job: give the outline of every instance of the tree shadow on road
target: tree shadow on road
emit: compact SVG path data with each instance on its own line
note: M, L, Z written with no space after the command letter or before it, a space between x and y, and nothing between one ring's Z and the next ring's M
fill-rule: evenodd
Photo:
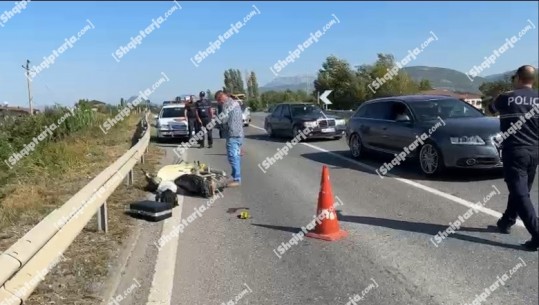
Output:
M412 180L423 180L449 182L462 182L483 181L494 180L503 178L503 173L501 169L483 170L449 169L439 177L427 177L421 174L416 163L410 160L392 169L389 173L404 178ZM302 154L301 156L305 158L313 161L330 165L337 167L352 169L380 177L375 171L347 160L353 160L349 151L332 151L342 157L336 157L324 152ZM390 163L392 158L382 155L374 155L373 153L358 161L371 167L377 169L385 163Z
M424 234L432 236L445 231L448 227L447 225L443 225L423 223L381 218L361 216L343 215L341 211L337 211L339 221L363 224L387 228L397 230ZM521 245L512 245L467 235L456 233L449 234L447 238L451 238L476 243L516 250L522 250ZM495 226L490 226L486 228L461 227L458 231L469 232L494 233L496 232Z

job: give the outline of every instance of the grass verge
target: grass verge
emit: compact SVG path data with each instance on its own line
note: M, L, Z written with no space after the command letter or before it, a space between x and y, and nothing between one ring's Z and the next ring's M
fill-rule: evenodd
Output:
M131 147L131 140L140 116L134 115L117 125L105 136L100 132L90 129L73 134L44 148L44 152L40 154L43 164L53 164L49 166L31 166L36 162L30 162L24 167L24 175L18 175L16 179L0 189L4 195L0 206L0 251L5 250L26 233L50 212L65 202L98 174L126 152ZM67 259L53 269L25 303L30 305L59 304L95 305L100 303L105 281L113 264L135 224L134 220L123 214L125 206L133 201L138 200L144 196L145 181L141 172L141 168L153 173L161 158L162 152L151 144L149 151L145 156L145 164L137 164L134 170L135 174L134 185L128 187L122 183L107 200L109 223L109 234L97 232L97 221L94 217L63 255Z

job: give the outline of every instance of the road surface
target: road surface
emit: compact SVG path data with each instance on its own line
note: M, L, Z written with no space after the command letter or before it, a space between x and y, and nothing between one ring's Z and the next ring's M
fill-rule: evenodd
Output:
M171 292L152 304L194 305L199 304L350 304L355 295L360 304L399 305L403 304L436 305L472 304L483 293L484 300L474 304L507 305L538 305L538 253L521 251L519 244L530 237L523 227L515 227L511 235L503 235L493 231L497 213L503 212L507 198L507 191L500 172L453 172L438 180L426 180L410 165L395 168L391 172L401 178L380 178L369 166L376 168L389 160L377 159L354 161L350 159L345 141L311 141L294 146L286 157L274 164L264 173L258 165L267 157L273 156L287 141L269 139L263 130L263 116L254 113L252 126L245 129L246 135L242 165L243 184L240 188L228 189L199 217L191 222L179 236L171 254L161 257L161 268L153 281L153 291L159 287L171 287ZM322 164L328 164L334 194L343 205L338 207L340 226L350 234L346 239L334 242L304 239L281 254L277 249L315 217ZM229 171L223 139L216 139L212 149L190 148L187 154L188 160L199 160ZM436 243L433 235L444 231L470 209L469 202L483 202L485 208L466 219L459 230ZM207 203L204 199L185 196L179 213L168 223L168 227L193 213L194 209ZM238 220L236 208L249 208L252 220ZM173 144L163 145L167 152L167 164L173 160ZM532 197L536 205L538 196L536 183ZM154 240L161 236L152 231Z

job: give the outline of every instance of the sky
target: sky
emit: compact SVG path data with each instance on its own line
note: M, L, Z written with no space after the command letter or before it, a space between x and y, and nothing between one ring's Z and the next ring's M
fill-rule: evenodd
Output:
M23 66L29 58L31 67L40 65L46 56L55 60L30 77L34 106L39 108L56 103L70 106L80 99L94 99L113 104L151 88L150 100L156 104L182 94L193 94L209 89L214 92L222 87L224 71L230 68L255 72L261 87L277 76L315 75L327 57L333 55L346 60L353 66L374 63L378 53L389 53L399 60L435 34L436 38L408 66L420 65L449 68L464 72L480 64L510 37L517 34L531 22L537 27L528 31L506 52L498 56L490 67L481 72L480 76L506 72L524 64L538 65L538 2L351 2L254 2L250 1L222 2L151 1L145 2L29 2L21 9L21 3L1 1L0 9L0 103L8 102L12 106L28 106L27 80ZM328 24L332 25L315 41L296 52L299 56L274 73L270 70L279 60L283 60L314 33L324 28ZM205 50L239 21L244 25L222 39L221 47L206 57L196 59L195 54ZM152 24L152 18L159 26L141 36L140 44L124 53L119 50ZM74 34L75 42L58 50ZM167 79L158 86L154 86L164 75ZM158 19L168 13L167 19Z

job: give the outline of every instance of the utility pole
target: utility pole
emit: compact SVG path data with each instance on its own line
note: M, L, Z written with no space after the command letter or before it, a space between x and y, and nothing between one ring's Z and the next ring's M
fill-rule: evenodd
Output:
M22 65L22 68L26 70L26 74L28 91L28 95L29 105L30 115L34 115L33 107L33 103L32 99L30 81L30 73L29 75L30 69L29 67L30 61L28 60L27 59L26 66Z

